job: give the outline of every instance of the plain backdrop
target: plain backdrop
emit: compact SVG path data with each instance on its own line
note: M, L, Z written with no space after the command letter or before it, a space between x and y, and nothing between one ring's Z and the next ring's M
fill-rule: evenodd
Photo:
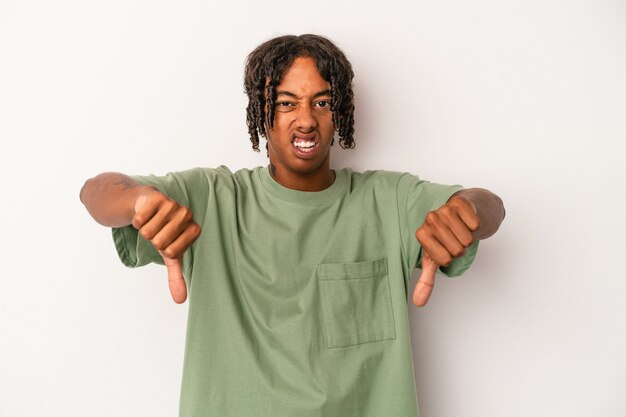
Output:
M423 417L626 416L626 276L624 262L626 227L626 4L621 0L478 0L410 1L222 2L161 0L90 2L80 1L0 0L1 275L0 280L0 415L15 417L50 416L173 416L177 414L187 308L171 302L163 269L154 265L131 271L118 262L109 231L93 222L77 199L84 180L103 171L158 174L199 166L228 165L232 170L266 164L265 154L252 152L247 138L242 73L246 54L262 41L280 34L313 32L331 37L347 54L356 70L356 150L333 149L332 166L410 171L432 181L485 187L502 196L508 213L499 234L482 243L475 265L460 279L439 278L429 305L421 310L410 306L418 400Z

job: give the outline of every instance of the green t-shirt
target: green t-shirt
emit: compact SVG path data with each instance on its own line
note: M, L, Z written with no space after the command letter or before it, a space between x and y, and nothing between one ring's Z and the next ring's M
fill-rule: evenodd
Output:
M460 187L429 183L409 174L380 171L357 173L347 169L337 170L334 185L320 192L304 192L284 188L272 179L265 167L231 173L225 166L214 169L194 169L162 176L134 177L142 183L152 185L191 210L203 233L182 258L189 294L189 310L180 409L181 417L382 417L418 417L407 309L408 284L413 270L420 260L420 246L414 234L429 212L443 205ZM113 230L115 245L124 264L133 267L162 261L156 250L130 226ZM477 247L477 243L443 271L450 276L462 274L473 261Z

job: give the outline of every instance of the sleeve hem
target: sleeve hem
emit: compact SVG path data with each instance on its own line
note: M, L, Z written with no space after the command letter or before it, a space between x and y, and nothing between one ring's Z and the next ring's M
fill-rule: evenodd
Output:
M477 239L466 251L466 253L461 257L454 259L451 264L446 267L441 267L440 269L446 276L451 277L457 277L463 274L473 263L476 257L479 244Z
M136 236L134 237L126 231L127 227L117 228L112 228L112 234L116 250L120 260L126 266L132 268L139 266L137 260L136 254L134 254L127 248L132 248L136 246Z

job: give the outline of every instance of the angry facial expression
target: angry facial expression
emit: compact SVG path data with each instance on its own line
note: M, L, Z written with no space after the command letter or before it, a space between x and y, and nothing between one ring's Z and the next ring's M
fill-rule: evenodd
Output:
M298 57L284 74L276 91L274 127L267 130L268 150L274 178L281 184L290 188L305 189L324 188L323 183L332 177L329 164L330 148L333 141L335 129L330 108L331 95L330 84L320 75L314 60L308 57Z

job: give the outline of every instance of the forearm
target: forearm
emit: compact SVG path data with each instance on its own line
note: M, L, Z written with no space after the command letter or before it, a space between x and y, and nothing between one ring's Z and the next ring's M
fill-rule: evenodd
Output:
M134 180L128 176L120 173L109 172L101 174L86 181L80 192L80 199L83 203L90 214L98 223L108 227L121 227L131 224L135 211L135 203L138 197L146 194L155 190L153 187L144 186Z
M474 238L480 240L485 239L491 236L497 231L505 216L505 211L502 200L495 194L485 189L477 188L472 188L457 192L450 198L459 197L464 198L472 204L475 209L480 221L480 225L478 229L473 232Z

